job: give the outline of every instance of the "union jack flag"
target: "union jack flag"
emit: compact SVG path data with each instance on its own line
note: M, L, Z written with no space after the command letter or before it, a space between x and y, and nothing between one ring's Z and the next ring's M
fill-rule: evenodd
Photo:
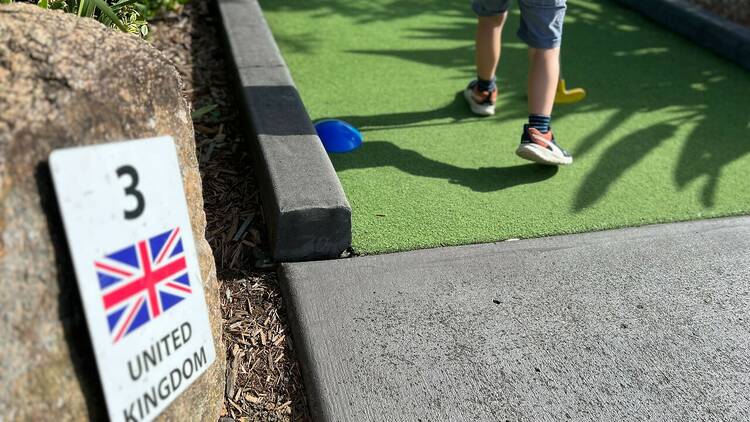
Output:
M188 275L185 255L179 227L113 252L94 263L97 273L110 334L114 343L149 322L187 297L192 292Z

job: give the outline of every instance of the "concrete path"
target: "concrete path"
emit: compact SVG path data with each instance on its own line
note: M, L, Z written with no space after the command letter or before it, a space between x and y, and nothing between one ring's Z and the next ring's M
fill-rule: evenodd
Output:
M750 420L750 218L733 218L485 245L438 249L334 261L286 264L280 271L313 413L318 419L335 421L616 420Z

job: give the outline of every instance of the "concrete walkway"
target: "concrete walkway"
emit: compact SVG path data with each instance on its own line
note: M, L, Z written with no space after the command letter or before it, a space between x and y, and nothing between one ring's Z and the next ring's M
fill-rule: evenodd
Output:
M750 218L733 218L493 244L438 249L333 261L285 264L280 271L313 413L320 420L340 421L565 420L750 420Z

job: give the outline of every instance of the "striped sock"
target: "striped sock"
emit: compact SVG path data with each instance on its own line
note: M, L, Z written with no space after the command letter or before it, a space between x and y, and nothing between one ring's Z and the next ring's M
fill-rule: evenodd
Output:
M529 116L529 127L534 128L538 130L542 133L546 133L550 131L551 116L533 114Z
M489 80L484 80L477 76L477 87L480 92L491 92L495 90L496 88L496 77L493 77Z

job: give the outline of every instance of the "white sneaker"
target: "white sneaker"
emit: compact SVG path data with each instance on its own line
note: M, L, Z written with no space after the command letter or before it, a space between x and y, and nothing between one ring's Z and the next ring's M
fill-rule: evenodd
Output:
M474 113L481 116L490 116L495 114L495 106L497 95L497 88L490 92L491 91L479 91L478 86L478 80L473 80L464 91L464 96L472 111Z
M557 145L552 131L543 134L537 129L524 125L524 130L520 144L515 153L520 157L537 163L549 165L568 165L572 164L573 160L572 156L566 151Z

